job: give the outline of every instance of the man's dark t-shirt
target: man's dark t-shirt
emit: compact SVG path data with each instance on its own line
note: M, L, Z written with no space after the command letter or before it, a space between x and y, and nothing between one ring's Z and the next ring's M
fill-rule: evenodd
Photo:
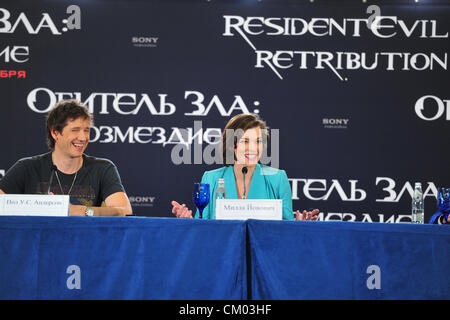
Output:
M70 191L70 204L90 206L101 206L103 201L110 195L117 192L125 192L119 175L115 165L110 160L92 157L83 154L83 165L77 173L72 189L70 189L75 178L75 174L66 175L58 170L58 175L61 186L58 181L56 174L54 174L50 190L53 194L66 194ZM6 194L47 194L53 162L52 161L51 152L45 154L22 159L18 161L7 171L5 175L0 181L0 187Z

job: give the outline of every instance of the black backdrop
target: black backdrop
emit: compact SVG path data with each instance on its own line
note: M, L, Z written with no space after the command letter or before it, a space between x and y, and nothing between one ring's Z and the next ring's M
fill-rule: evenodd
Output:
M62 98L76 98L86 103L94 114L95 126L92 131L88 154L113 160L118 168L136 215L170 216L170 200L175 199L192 207L191 192L193 183L201 179L203 171L217 168L219 164L174 164L171 151L177 141L184 141L193 149L200 138L203 150L220 131L231 116L243 112L258 112L272 129L279 130L279 162L271 163L287 171L293 191L294 209L319 208L321 220L410 222L411 193L415 181L422 182L425 193L426 221L436 209L436 187L450 186L449 153L450 102L448 61L450 22L450 6L444 2L384 1L369 4L356 1L54 1L0 1L0 94L1 98L0 133L4 141L0 159L0 176L20 158L46 152L44 118L51 104ZM181 137L182 129L191 129ZM194 120L201 129L194 130Z

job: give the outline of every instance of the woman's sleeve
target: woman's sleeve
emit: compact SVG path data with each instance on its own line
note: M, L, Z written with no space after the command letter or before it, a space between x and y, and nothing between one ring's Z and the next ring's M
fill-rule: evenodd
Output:
M288 178L286 173L284 170L280 170L280 180L279 184L280 188L280 197L283 201L283 220L293 220L294 216L292 206L292 193Z

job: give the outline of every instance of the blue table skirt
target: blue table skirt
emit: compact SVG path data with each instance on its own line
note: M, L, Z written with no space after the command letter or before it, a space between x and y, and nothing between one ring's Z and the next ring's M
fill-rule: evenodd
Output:
M248 224L251 262L249 268L252 275L249 292L253 299L450 299L450 278L448 274L450 267L450 230L449 226L348 222L288 221L273 222L252 220Z
M446 276L450 268L450 230L449 226L350 222L272 221L224 221L163 218L128 217L124 218L86 217L0 217L0 299L178 299L182 300L306 299L450 299L450 277Z
M85 217L0 217L0 299L7 299L243 299L247 298L245 260L246 223L241 221L205 221L189 219L173 219L129 217L123 218ZM74 278L70 279L76 267L79 268L80 289L68 289L77 284Z

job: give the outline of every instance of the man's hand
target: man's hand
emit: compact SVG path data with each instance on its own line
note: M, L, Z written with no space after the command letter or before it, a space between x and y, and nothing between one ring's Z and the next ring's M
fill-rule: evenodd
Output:
M116 192L105 199L105 206L97 207L91 207L94 211L94 216L124 216L132 214L132 209L131 205L127 196L124 192ZM70 204L70 216L86 216L85 211L86 213L87 206L81 205L74 205Z
M85 214L87 207L83 205L74 205L70 204L70 208L69 213L70 216L84 216L87 214Z

